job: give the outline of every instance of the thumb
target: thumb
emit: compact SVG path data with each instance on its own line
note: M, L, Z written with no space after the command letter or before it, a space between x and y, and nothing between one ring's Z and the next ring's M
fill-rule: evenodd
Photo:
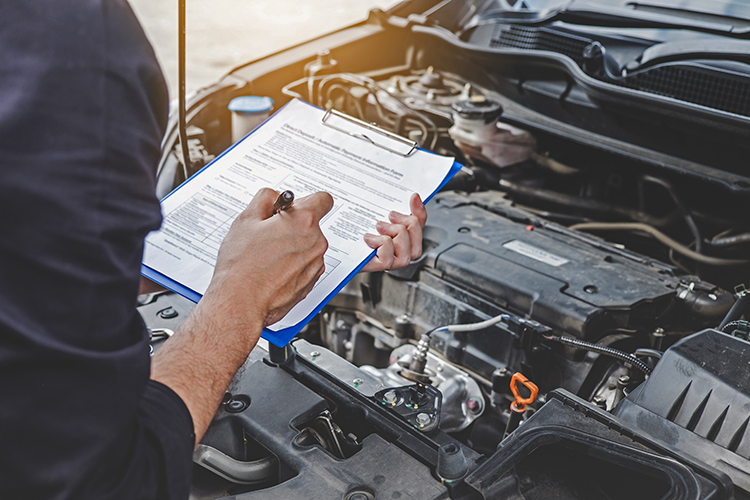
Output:
M424 227L427 217L427 213L426 208L419 194L415 193L410 197L409 204L412 215L417 217L420 223L421 227Z
M244 216L256 219L263 220L269 218L273 215L274 204L279 194L274 190L270 188L261 188L255 195L244 211Z

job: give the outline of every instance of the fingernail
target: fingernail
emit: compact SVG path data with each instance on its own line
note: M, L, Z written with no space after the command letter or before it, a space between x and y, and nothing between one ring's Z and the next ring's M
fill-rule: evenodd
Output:
M365 243L372 248L376 248L377 244L376 240L377 236L369 233L365 233L364 236Z

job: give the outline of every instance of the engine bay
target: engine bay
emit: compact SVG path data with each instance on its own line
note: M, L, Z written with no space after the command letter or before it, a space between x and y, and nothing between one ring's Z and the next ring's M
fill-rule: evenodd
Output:
M709 499L750 498L750 344L748 340L750 258L750 172L746 167L748 114L648 85L646 72L682 64L743 80L744 62L678 61L653 47L675 41L579 30L487 8L492 2L405 2L388 12L373 11L365 22L243 66L192 97L188 109L190 167L183 164L174 125L166 136L157 189L162 197L232 144L228 101L239 95L269 95L279 107L293 97L350 115L417 142L425 149L454 158L465 167L429 204L421 257L399 271L357 274L289 346L259 345L235 378L203 442L196 448L192 498L477 499ZM141 296L139 309L154 337L154 348L190 314L192 303L170 292Z

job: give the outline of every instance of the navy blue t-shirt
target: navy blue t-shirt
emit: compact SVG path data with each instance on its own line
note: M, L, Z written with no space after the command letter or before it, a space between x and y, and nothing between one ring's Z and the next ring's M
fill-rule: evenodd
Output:
M167 118L167 90L154 54L126 0L10 0L0 2L0 499L113 499L188 498L194 435L191 418L182 400L166 386L149 380L150 361L146 329L135 308L144 236L162 222L158 202L154 195L155 171Z

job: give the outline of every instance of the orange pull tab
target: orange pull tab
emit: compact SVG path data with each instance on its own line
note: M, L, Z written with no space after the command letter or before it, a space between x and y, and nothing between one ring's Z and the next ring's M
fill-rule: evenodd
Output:
M510 404L517 412L521 413L525 412L527 404L533 403L536 399L539 391L538 387L519 372L518 372L513 375L510 383L510 388L516 400ZM517 385L519 382L530 390L531 393L529 398L523 399L519 394Z

